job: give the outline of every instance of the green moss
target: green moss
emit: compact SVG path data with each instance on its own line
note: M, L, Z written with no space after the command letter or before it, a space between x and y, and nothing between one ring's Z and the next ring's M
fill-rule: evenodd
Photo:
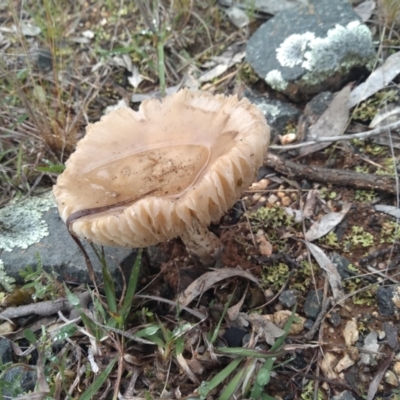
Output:
M264 266L262 276L263 281L267 283L275 289L280 289L285 283L289 276L289 267L283 263L278 263L280 264L275 264L271 266Z
M399 224L394 221L387 221L383 223L381 232L380 243L390 243L392 244L399 241L400 239L400 228Z
M364 289L365 285L365 281L361 278L357 277L353 277L355 278L348 279L343 282L343 286L348 293L354 293L351 298L354 305L367 306L371 306L376 304L376 295L377 285L373 286L366 290Z
M378 168L376 172L377 175L390 175L394 176L396 172L396 161L393 157L389 157L382 160L381 163L382 164L384 168Z
M329 233L322 238L319 239L319 242L331 247L336 248L340 247L339 246L337 235L332 231L329 232Z
M376 191L372 190L363 190L359 189L361 190L356 190L355 195L355 200L358 201L365 203L369 203L375 200L377 196L377 195Z
M361 227L357 226L353 226L351 234L347 237L345 241L346 247L347 248L349 249L353 247L370 247L374 244L374 240L373 235L368 232L367 232Z
M273 205L272 207L263 207L259 208L256 212L249 214L249 220L255 222L257 226L277 228L283 226L289 226L293 224L293 218L287 214L285 210L281 207L277 205Z
M398 101L398 94L397 90L391 89L392 90L386 89L380 91L366 100L360 103L360 104L354 111L352 115L352 119L356 120L365 121L371 121L375 116L382 105Z

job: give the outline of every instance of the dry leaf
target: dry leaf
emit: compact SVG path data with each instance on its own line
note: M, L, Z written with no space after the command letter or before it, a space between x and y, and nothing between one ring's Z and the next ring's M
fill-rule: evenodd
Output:
M322 359L319 363L320 367L323 372L325 377L332 380L338 378L337 375L334 371L334 369L337 363L337 359L334 354L327 352L329 353L325 353Z
M270 320L270 316L268 315L251 314L247 316L247 320L252 324L253 328L257 334L261 334L269 345L273 345L275 342L275 338L283 336L285 333L285 331L277 326Z
M358 15L363 23L369 20L371 16L374 9L375 9L376 5L375 1L371 0L368 0L361 3L354 8L354 10Z
M176 355L176 359L179 365L185 373L188 378L194 383L198 385L201 383L199 381L193 372L188 365L187 362L181 353L180 353Z
M252 10L274 15L281 11L287 10L300 5L308 6L308 0L256 0L252 0L251 5ZM248 9L249 6L247 1L225 0L219 0L218 3L223 6L228 7L234 4L239 7L246 9Z
M231 321L235 321L237 318L239 314L241 308L244 302L247 292L247 287L241 299L237 304L233 306L228 308L227 313L228 317Z
M388 57L382 66L373 71L366 81L355 88L351 93L347 104L349 108L351 108L374 94L378 91L386 87L400 72L400 52L396 52Z
M381 212L385 213L394 217L397 219L400 219L400 209L394 206L382 205L375 205L375 210Z
M389 367L393 358L394 354L393 352L389 352L382 362L379 366L378 370L375 376L371 382L369 387L367 396L367 400L373 400L377 391L379 387L379 385L386 371Z
M340 223L346 215L350 209L352 204L351 203L347 203L342 206L342 210L339 212L332 212L323 216L321 219L313 223L309 230L306 232L305 239L308 241L313 241L320 238L324 236L328 233Z
M342 283L341 278L338 272L336 267L324 252L321 248L309 242L305 242L312 255L317 262L320 267L327 272L327 276L332 292L334 300L337 301L343 298L344 294L342 290Z
M306 202L303 209L303 219L310 218L313 216L316 208L317 203L320 198L319 194L319 190L313 189L308 192L306 199Z
M307 135L307 140L312 140L316 138L342 135L347 125L349 115L349 111L347 104L350 93L350 85L346 85L340 92L336 93L332 101L328 107L319 118L314 125L311 126ZM331 142L324 142L300 148L299 152L300 156L305 156L330 146Z
M260 287L261 286L257 279L253 275L248 272L238 269L230 268L228 269L222 269L210 272L205 273L190 284L186 290L182 293L180 295L177 302L182 306L186 306L194 299L199 295L203 293L212 287L216 283L223 280L233 277L238 276L245 278L252 281Z
M204 83L212 80L216 78L221 75L234 65L240 62L244 59L246 52L244 51L234 52L238 48L235 46L229 46L221 55L214 57L206 63L201 66L207 68L211 66L215 66L213 68L206 72L201 75L198 79L198 81Z

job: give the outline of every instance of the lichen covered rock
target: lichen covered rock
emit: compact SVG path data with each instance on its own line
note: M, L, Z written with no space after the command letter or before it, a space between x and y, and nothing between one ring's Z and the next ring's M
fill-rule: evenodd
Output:
M361 23L358 17L347 0L310 0L308 7L301 6L281 12L261 26L249 40L247 48L247 59L259 76L275 90L283 92L293 99L299 99L298 95L306 95L329 89L335 90L342 84L354 67L368 67L375 57L375 53L370 30L365 24Z

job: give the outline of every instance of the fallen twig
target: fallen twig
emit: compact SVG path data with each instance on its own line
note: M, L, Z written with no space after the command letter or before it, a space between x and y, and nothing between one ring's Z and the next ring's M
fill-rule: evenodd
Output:
M269 149L276 150L291 150L301 148L320 143L327 142L342 141L346 141L355 139L359 139L363 140L371 137L379 135L389 130L395 130L400 128L400 121L396 121L396 122L371 130L357 133L353 134L337 136L323 137L318 137L311 141L289 145L271 145Z
M323 168L315 166L299 164L283 158L271 153L268 153L265 161L265 165L272 168L281 173L291 178L305 178L314 181L344 186L350 186L359 189L372 189L387 192L393 194L397 194L396 181L394 177L386 175L379 175L360 173L339 169Z
M67 299L63 297L55 300L43 301L44 302L34 303L27 305L15 307L8 307L7 309L0 313L0 319L10 319L22 317L29 315L33 315L48 316L53 314L57 314L59 311L64 312L69 312L73 310L74 306L69 303ZM91 299L89 292L81 292L78 296L80 303L85 308L87 304Z

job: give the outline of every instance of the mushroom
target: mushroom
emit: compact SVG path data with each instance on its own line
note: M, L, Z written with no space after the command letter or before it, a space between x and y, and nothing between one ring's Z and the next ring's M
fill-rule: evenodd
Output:
M210 263L219 255L222 247L219 238L208 230L210 223L217 222L226 211L234 204L253 181L258 168L262 165L269 141L269 128L261 111L246 99L239 100L236 96L213 95L204 92L181 91L160 101L156 99L144 101L137 112L127 108L114 111L103 117L98 123L88 125L86 136L78 143L77 148L68 161L66 169L59 177L53 191L61 217L73 235L105 246L147 247L179 236L191 252L195 254L205 263Z

